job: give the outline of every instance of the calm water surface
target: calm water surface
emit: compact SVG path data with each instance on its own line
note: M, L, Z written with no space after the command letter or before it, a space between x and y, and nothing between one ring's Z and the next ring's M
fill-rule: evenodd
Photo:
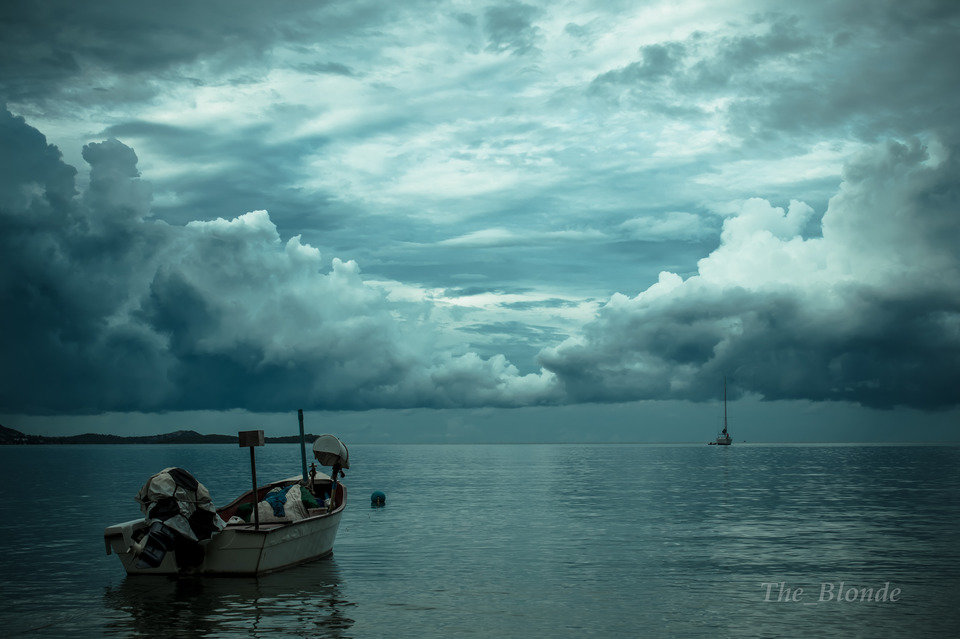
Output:
M0 476L11 489L0 504L0 622L5 636L139 636L484 637L783 636L960 636L960 446L853 446L481 445L351 446L350 496L332 558L259 579L125 577L117 557L104 555L103 527L140 516L133 496L150 474L172 464L189 469L210 489L216 504L224 504L249 487L249 455L235 446L0 446ZM298 445L273 445L258 449L258 476L264 481L300 473ZM818 602L822 583L838 587L901 588L898 602ZM804 589L799 601L777 602L778 585L765 602L769 582ZM368 497L374 489L387 493L387 507L371 510Z

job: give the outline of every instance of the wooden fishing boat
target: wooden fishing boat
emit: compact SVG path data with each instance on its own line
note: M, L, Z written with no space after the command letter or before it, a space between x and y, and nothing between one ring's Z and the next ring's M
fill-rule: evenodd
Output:
M158 567L138 567L137 554L130 551L145 534L150 525L146 518L109 526L105 531L106 553L116 553L128 574L179 574L260 575L323 557L331 554L346 500L346 489L339 483L334 491L333 510L311 509L307 518L288 523L279 522L261 523L258 528L254 523L229 523L204 546L204 558L202 564L186 571L178 567L174 553L167 553ZM252 502L252 489L218 512L221 518L227 521L234 517L238 505ZM272 489L299 483L302 477L296 476L258 488L258 502ZM321 491L330 486L330 478L318 472L314 490Z
M107 527L104 536L107 554L116 553L128 574L180 575L186 574L233 575L261 575L331 555L348 492L337 479L350 464L346 447L333 435L323 435L314 443L314 455L320 463L334 468L330 476L313 470L305 480L302 474L251 489L227 505L216 510L218 531L205 540L193 542L199 547L188 566L179 552L186 540L174 523L167 527L149 510L146 517ZM271 491L289 489L294 486L315 496L320 507L305 509L305 517L283 521L259 521L258 508ZM246 503L255 521L244 521L236 515ZM258 434L262 445L262 431L249 431ZM256 485L255 464L252 482Z

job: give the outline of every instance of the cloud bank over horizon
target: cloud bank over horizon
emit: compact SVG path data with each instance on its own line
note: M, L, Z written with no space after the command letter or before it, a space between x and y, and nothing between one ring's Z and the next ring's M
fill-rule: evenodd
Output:
M556 406L649 399L692 401L716 399L725 374L733 397L850 402L874 408L937 411L958 407L958 221L960 181L960 4L943 0L847 0L789 5L772 0L620 3L481 0L319 3L271 7L247 0L143 6L112 0L85 5L59 0L6 3L0 13L0 349L0 414L65 414L107 411L250 410Z
M150 218L150 187L140 179L135 151L115 139L85 145L83 155L90 165L90 185L82 195L75 195L74 168L64 164L40 133L6 111L2 115L3 166L25 165L31 171L8 175L0 217L3 231L2 292L6 310L0 320L4 359L21 365L4 367L0 403L4 410L28 412L77 412L246 408L263 411L302 407L353 409L380 407L518 406L549 400L549 375L522 375L501 356L482 359L474 353L435 349L438 329L423 305L392 303L384 292L363 282L356 262L333 258L329 271L318 250L302 243L298 235L283 243L267 211L252 211L230 220L196 221L178 227Z
M883 143L851 160L838 194L831 198L818 236L806 238L801 234L815 212L806 204L793 200L785 211L761 199L749 199L724 223L720 247L698 263L698 273L685 280L675 273L661 272L658 282L633 298L615 294L580 335L541 352L541 364L557 376L569 401L619 401L641 398L709 399L716 396L717 380L725 374L735 380L738 393L754 393L768 399L846 400L872 407L910 406L936 410L960 404L956 381L960 376L960 195L957 158L941 147L936 158L918 141Z
M5 110L0 119L4 173L0 203L4 311L0 324L5 361L20 363L4 367L0 408L22 413L221 409L282 410L294 405L312 409L510 406L652 399L714 400L719 377L729 375L735 394L750 393L769 399L845 400L872 407L948 408L960 403L954 383L960 373L960 232L956 157L934 140L927 148L918 141L880 143L852 160L821 221L821 234L804 236L816 212L797 200L785 210L758 198L746 199L723 223L720 246L698 263L698 273L686 279L668 271L635 298L615 293L575 335L558 344L543 344L540 373L523 375L503 354L484 357L460 344L441 320L436 300L395 298L381 285L365 281L356 262L332 257L329 268L318 250L294 236L284 242L266 210L176 226L151 217L151 185L140 177L134 150L113 138L84 146L83 156L90 166L89 186L78 194L74 170L40 132Z

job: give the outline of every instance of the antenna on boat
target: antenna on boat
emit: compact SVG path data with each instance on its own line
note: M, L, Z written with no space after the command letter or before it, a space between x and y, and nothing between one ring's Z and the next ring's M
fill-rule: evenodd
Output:
M253 491L252 494L252 501L255 525L255 530L259 531L259 518L258 497L254 448L257 446L263 446L265 442L264 434L264 430L255 430L251 431L240 431L238 435L240 447L250 447L250 453Z
M304 428L303 413L303 409L298 409L299 431L302 465L302 483L306 483L307 479L307 467L305 447L305 439Z

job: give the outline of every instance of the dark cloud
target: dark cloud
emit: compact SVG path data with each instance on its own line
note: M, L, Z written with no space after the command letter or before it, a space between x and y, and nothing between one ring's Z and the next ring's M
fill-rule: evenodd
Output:
M82 156L91 167L89 187L84 195L84 201L92 215L110 223L116 224L118 220L128 218L132 221L139 221L150 214L151 190L149 185L139 180L140 174L137 168L138 158L133 150L114 138L100 143L90 143L83 148Z
M499 306L513 310L528 310L544 308L572 308L577 306L579 302L558 298L551 298L547 299L515 302L507 302L499 304Z
M950 157L930 157L920 144L887 143L847 166L844 183L823 217L822 237L803 239L800 234L811 211L794 202L787 213L759 200L748 203L738 216L726 220L720 247L700 263L698 274L686 280L672 274L662 273L660 282L637 297L614 296L580 336L541 353L540 363L556 374L569 401L619 401L642 398L708 399L716 395L717 380L726 373L737 393L756 393L767 399L845 400L883 409L901 405L934 410L958 405L960 397L955 381L960 375L960 265L956 251L960 238L957 148Z
M0 11L0 93L10 102L30 101L44 104L47 110L77 103L115 104L151 99L160 89L155 82L178 76L186 66L201 64L205 79L222 82L236 75L243 66L256 67L255 73L265 72L263 62L278 46L303 47L341 33L393 19L396 7L363 0L329 10L330 2L295 3L273 6L251 0L214 0L200 3L176 1L158 5L106 0L95 3L77 3L64 0L41 0L34 2L11 0ZM341 63L326 62L314 67L314 72L349 74L353 71Z
M489 42L487 50L497 52L509 51L518 55L524 54L536 49L535 44L538 37L538 29L533 23L534 19L540 15L540 8L517 2L510 3L488 7L484 13L483 25Z
M669 30L691 36L650 43L654 29L621 18L638 16L636 3L588 3L575 8L498 2L467 15L455 8L379 2L269 6L241 2L141 7L111 1L87 4L7 2L0 10L0 96L75 152L97 130L97 142L84 147L90 186L35 129L0 110L0 291L5 308L0 341L6 361L0 406L32 411L249 407L287 409L290 403L329 407L492 405L664 397L701 399L715 394L717 376L727 371L735 388L772 398L799 397L930 408L957 403L944 383L956 374L956 254L958 78L958 4L934 1L810 3L749 17L711 8ZM581 299L621 292L576 339L542 351L541 359L558 377L524 377L511 366L560 336L541 331L560 302L515 302L466 311L450 301L395 302L364 278L455 297L523 291ZM876 152L849 164L838 191L840 155L879 141ZM321 260L313 245L364 264ZM608 50L622 63L598 72ZM425 318L448 317L457 326L437 327ZM543 45L551 36L581 49ZM659 270L673 275L649 288Z
M442 291L442 296L449 298L456 298L480 295L491 293L495 294L514 293L521 293L526 292L530 289L516 288L512 288L508 291L500 287L480 286L474 286L447 288Z
M173 179L156 181L155 188L174 194L172 201L153 205L153 215L172 223L183 224L192 220L234 216L237 211L270 207L272 217L285 228L297 232L323 231L343 226L349 214L332 206L330 195L303 189L298 183L305 156L322 150L329 140L321 136L307 136L279 143L258 126L235 131L233 136L226 137L202 128L130 120L104 129L100 134L123 139L149 139L156 155L175 165L179 162L186 162L203 170L177 173Z
M553 328L509 321L468 324L462 331L484 337L481 354L437 351L436 329L364 283L355 264L336 260L326 273L318 252L295 237L284 244L266 212L175 226L149 219L150 191L140 179L133 150L114 139L84 147L92 182L81 198L74 195L71 170L36 131L8 113L3 121L4 149L15 148L34 174L6 175L3 196L2 297L6 311L0 318L0 344L5 355L0 403L4 410L27 412L244 408L281 411L292 405L343 409L426 406L514 406L535 403L619 401L644 398L710 399L722 374L730 376L733 392L751 392L769 399L845 400L875 407L943 408L960 403L953 381L960 372L960 289L957 161L942 148L933 155L918 143L884 145L847 166L844 183L823 217L821 237L801 237L814 211L795 201L786 212L754 199L725 222L721 245L700 263L698 274L685 280L669 273L635 299L616 294L581 334L539 355L549 374L524 376L490 345L501 336L513 358L532 352L535 344L560 338Z
M686 53L686 49L681 43L675 42L670 43L649 45L640 48L641 60L630 64L625 67L607 72L595 78L594 84L625 84L630 85L650 81L655 81L676 71L679 67Z
M554 341L562 335L555 328L547 326L541 326L515 321L502 321L471 324L459 329L466 332L473 332L485 335L499 335L510 340L525 341L532 343L543 343L547 341ZM544 338L549 335L549 339Z
M872 141L891 135L910 135L921 129L936 129L942 134L954 129L960 101L960 69L944 61L960 57L960 44L954 36L960 27L960 16L955 9L944 14L920 12L910 20L901 21L896 13L882 13L860 23L854 28L849 25L829 44L823 44L817 52L792 64L797 72L778 78L765 78L758 82L750 99L742 99L733 103L730 112L730 128L742 134L770 132L788 133L851 134Z
M47 217L51 208L55 209L75 194L74 179L76 170L62 163L59 149L46 143L44 136L38 131L27 126L22 118L15 116L4 108L0 112L0 133L3 137L3 152L0 157L0 205L11 214L25 214L35 207L42 209L44 213L32 218L23 218L22 222L28 224L36 223L38 217ZM37 198L37 189L44 197Z
M86 147L85 154L92 163L90 187L81 202L74 198L73 168L62 163L57 150L19 118L2 113L3 162L15 159L32 169L33 176L21 173L3 184L0 212L1 294L4 310L0 317L0 351L4 352L0 404L37 412L92 408L103 404L132 409L144 401L149 405L166 386L155 337L137 326L112 325L127 300L127 291L152 261L163 241L159 226L139 219L148 205L149 191L138 182L133 151L114 141ZM26 196L12 202L11 193Z
M460 24L466 27L475 27L479 21L476 16L470 13L459 12L455 14L454 19Z
M283 243L266 211L175 226L149 218L150 190L140 179L134 150L114 139L85 146L83 156L90 164L90 186L81 197L74 196L73 171L37 131L5 112L1 126L3 163L12 164L11 150L30 171L6 174L1 197L0 294L5 312L0 315L0 344L5 364L0 373L0 408L20 412L80 412L248 407L253 410L281 410L296 405L336 408L485 405L521 405L549 398L548 381L535 375L523 376L501 356L482 358L472 352L458 354L436 349L436 327L415 318L398 319L401 310L379 291L364 284L356 264L335 259L327 272L318 251L295 238Z
M341 63L331 62L313 62L301 64L296 67L299 71L316 74L329 74L340 75L353 78L356 74L350 67Z
M139 71L154 72L176 65L191 62L204 55L222 55L229 50L257 52L271 45L275 36L274 26L283 18L272 8L253 2L173 3L180 6L139 5L110 1L84 5L63 1L22 2L15 0L4 4L0 27L0 36L4 43L0 74L3 90L10 99L41 98L65 88L68 80L80 78L85 71L96 69L119 73Z
M960 102L960 68L946 61L960 57L960 41L954 36L960 27L960 10L956 3L928 2L905 13L900 3L869 2L800 8L794 15L762 14L750 21L709 32L697 32L682 41L663 42L641 48L639 61L599 74L590 85L590 94L612 97L621 105L655 111L666 115L694 120L711 116L712 110L697 106L721 98L729 103L724 109L727 130L744 139L774 139L780 144L791 143L795 135L853 135L871 142L893 135L914 135L919 128L936 129L942 136L953 130Z
M713 46L710 55L703 56L691 65L688 76L680 84L696 90L715 89L735 80L748 86L752 79L751 74L764 64L770 62L782 65L793 61L797 54L809 51L823 39L821 35L814 36L803 32L799 19L794 16L784 17L772 16L768 19L758 18L757 22L765 27L764 33L721 37Z
M583 38L587 37L591 33L588 29L581 25L572 22L565 25L563 32L577 38Z

